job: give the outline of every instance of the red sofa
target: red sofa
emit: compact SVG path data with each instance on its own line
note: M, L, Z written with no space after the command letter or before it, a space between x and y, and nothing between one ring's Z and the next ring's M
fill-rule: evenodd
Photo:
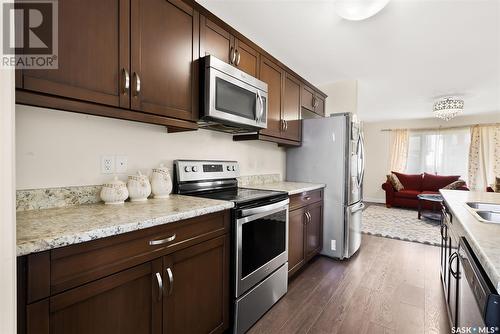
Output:
M427 173L421 174L406 174L393 172L398 178L404 187L404 189L400 191L396 191L390 182L386 181L382 186L386 193L386 206L389 208L393 206L411 208L418 208L418 200L417 195L422 194L438 194L440 189L457 180L461 177L459 176L441 176ZM433 209L433 203L428 202L424 202L422 207L429 209ZM462 187L458 190L470 190L466 187Z

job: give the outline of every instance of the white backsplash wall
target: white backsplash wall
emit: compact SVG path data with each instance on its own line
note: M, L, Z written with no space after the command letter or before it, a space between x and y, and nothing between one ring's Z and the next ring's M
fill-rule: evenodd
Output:
M125 181L128 174L135 173L138 169L150 173L150 169L162 163L171 168L173 159L213 159L236 160L240 162L241 175L272 174L285 175L285 165L286 161L285 150L273 143L257 141L233 142L232 135L208 130L203 130L175 133L167 133L165 127L46 109L16 105L16 173L17 189L29 189L102 184L113 177L109 174L101 174L101 155L124 155L128 157L128 172L124 174L115 174Z

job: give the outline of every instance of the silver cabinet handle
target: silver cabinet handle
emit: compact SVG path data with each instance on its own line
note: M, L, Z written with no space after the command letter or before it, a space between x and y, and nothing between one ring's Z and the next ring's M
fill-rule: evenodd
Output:
M169 285L168 296L172 295L173 289L174 280L172 271L170 267L169 266L166 270L169 280Z
M308 201L312 198L310 196L306 196L303 198L307 201Z
M236 64L234 65L239 66L241 57L239 50L236 49L235 51L236 55L237 53Z
M157 240L153 240L149 241L149 245L153 246L157 245L161 245L172 241L175 240L176 236L176 234L173 234L172 236L162 239Z
M309 212L305 212L306 220L306 224L310 223L311 219L311 216Z
M315 107L316 103L316 99L314 96L312 99L312 104L313 110Z
M122 94L127 94L129 90L130 84L130 77L128 71L124 68L122 69L123 81L124 79L123 85Z
M289 130L288 129L288 122L285 120L284 119L285 125L285 131Z
M162 297L163 293L163 284L162 279L160 273L156 272L156 276L158 287L158 295L157 300L160 301Z
M230 60L229 58L230 64L234 64L236 59L235 49L232 46L230 49Z
M134 97L139 95L141 90L141 81L139 76L137 72L134 72L135 86L135 88Z

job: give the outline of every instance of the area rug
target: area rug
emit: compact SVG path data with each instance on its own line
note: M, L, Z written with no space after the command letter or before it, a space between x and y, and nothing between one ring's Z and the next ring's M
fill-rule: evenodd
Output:
M426 219L419 220L417 217L417 211L395 208L387 208L381 205L370 205L363 211L362 224L362 232L367 234L408 241L440 246L440 222Z

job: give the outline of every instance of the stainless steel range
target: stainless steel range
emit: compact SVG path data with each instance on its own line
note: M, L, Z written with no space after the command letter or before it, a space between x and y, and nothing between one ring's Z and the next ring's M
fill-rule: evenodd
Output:
M288 254L288 194L284 192L239 188L237 180L239 173L239 167L237 161L219 161L175 160L174 165L174 191L179 194L189 195L229 201L233 201L236 205L232 211L232 288L234 323L233 328L235 333L244 333L278 300L287 292Z

